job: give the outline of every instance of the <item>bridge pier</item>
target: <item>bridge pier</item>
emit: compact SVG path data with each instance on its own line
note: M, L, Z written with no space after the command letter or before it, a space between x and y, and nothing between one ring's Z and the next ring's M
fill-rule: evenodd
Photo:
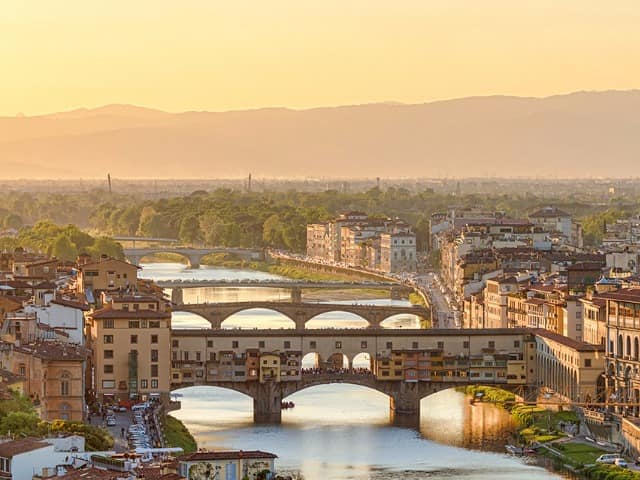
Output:
M302 301L302 289L299 287L292 287L291 290L291 301L294 303L301 303Z
M199 269L200 267L201 260L203 256L202 255L194 254L190 254L192 255L188 255L188 268L191 269Z
M391 421L394 425L414 428L419 426L420 422L420 409L421 397L419 383L398 382L398 387L397 391L390 394L390 417Z
M265 383L257 383L255 393L253 396L253 400L254 422L261 424L281 424L281 406L283 397L281 388L277 382L267 382Z
M181 305L184 303L183 298L183 289L181 288L172 288L171 293L171 301L172 303L177 305Z

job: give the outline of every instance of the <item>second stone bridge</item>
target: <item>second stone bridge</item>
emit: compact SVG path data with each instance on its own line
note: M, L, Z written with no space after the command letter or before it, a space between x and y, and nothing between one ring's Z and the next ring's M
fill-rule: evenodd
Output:
M296 329L304 329L307 322L320 314L332 312L344 312L354 314L368 322L370 328L379 328L386 319L399 314L411 314L430 321L430 312L428 308L420 305L410 306L386 306L359 304L308 303L300 302L257 302L235 302L196 304L182 304L174 306L173 311L193 313L202 317L209 321L213 329L220 329L223 321L232 315L244 311L254 309L267 309L280 313L294 321Z

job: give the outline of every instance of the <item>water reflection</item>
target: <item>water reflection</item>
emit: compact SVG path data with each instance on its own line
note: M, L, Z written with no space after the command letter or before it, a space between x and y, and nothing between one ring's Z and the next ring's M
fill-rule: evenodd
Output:
M470 406L463 394L450 390L433 395L422 401L422 414L419 431L394 427L389 424L389 398L380 393L360 386L340 384L315 386L288 397L296 407L283 412L282 426L257 426L253 424L253 403L251 398L233 391L209 387L193 387L182 390L182 410L172 413L184 422L203 448L261 449L271 451L279 456L277 463L279 472L301 471L307 480L403 480L434 479L503 480L517 478L540 480L560 478L542 469L527 465L502 453L503 438L511 429L510 418L506 412L490 405ZM189 270L178 264L145 265L143 275L156 279L275 278L269 274L208 268ZM274 312L249 311L234 317L234 322L241 318L277 328L280 321ZM197 316L176 312L172 315L175 328L209 326L207 321ZM391 319L388 326L407 328L417 326L417 319L410 315ZM341 313L329 314L328 320L343 325L353 321ZM266 289L259 295L274 295L273 289ZM472 449L496 449L495 454ZM256 289L249 289L248 295L257 295ZM391 300L379 299L380 305Z

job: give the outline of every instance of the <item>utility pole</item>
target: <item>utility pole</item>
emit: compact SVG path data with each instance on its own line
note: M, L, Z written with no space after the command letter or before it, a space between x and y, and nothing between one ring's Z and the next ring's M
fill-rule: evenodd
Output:
M109 172L107 176L108 184L108 189L110 195L112 192L112 186L110 174Z

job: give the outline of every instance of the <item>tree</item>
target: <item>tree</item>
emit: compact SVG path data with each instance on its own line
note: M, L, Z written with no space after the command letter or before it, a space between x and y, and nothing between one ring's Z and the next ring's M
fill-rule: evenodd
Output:
M51 246L50 255L54 256L62 260L69 261L74 261L78 255L78 251L75 245L71 242L67 236L63 234L59 234L54 240Z
M4 220L4 227L8 229L13 229L17 230L21 228L23 226L23 222L22 217L14 213L7 215Z
M226 228L224 221L218 214L212 211L207 211L204 215L200 217L199 224L202 238L204 239L206 245L212 246L216 246L224 244L224 239Z
M5 435L10 435L14 437L29 436L33 436L38 434L38 427L40 420L38 416L33 412L14 411L9 413L0 419L0 434Z
M192 244L200 238L200 233L199 224L198 220L195 215L190 215L182 219L180 223L179 235L179 239L184 243L188 244Z
M104 237L100 237L95 239L94 244L88 249L88 253L94 258L98 258L102 255L107 255L107 256L122 260L124 259L124 255L123 248L121 244L109 238Z
M282 222L277 214L273 214L264 221L263 228L263 240L267 245L277 247L283 246L284 243L283 238L283 234L284 226Z

